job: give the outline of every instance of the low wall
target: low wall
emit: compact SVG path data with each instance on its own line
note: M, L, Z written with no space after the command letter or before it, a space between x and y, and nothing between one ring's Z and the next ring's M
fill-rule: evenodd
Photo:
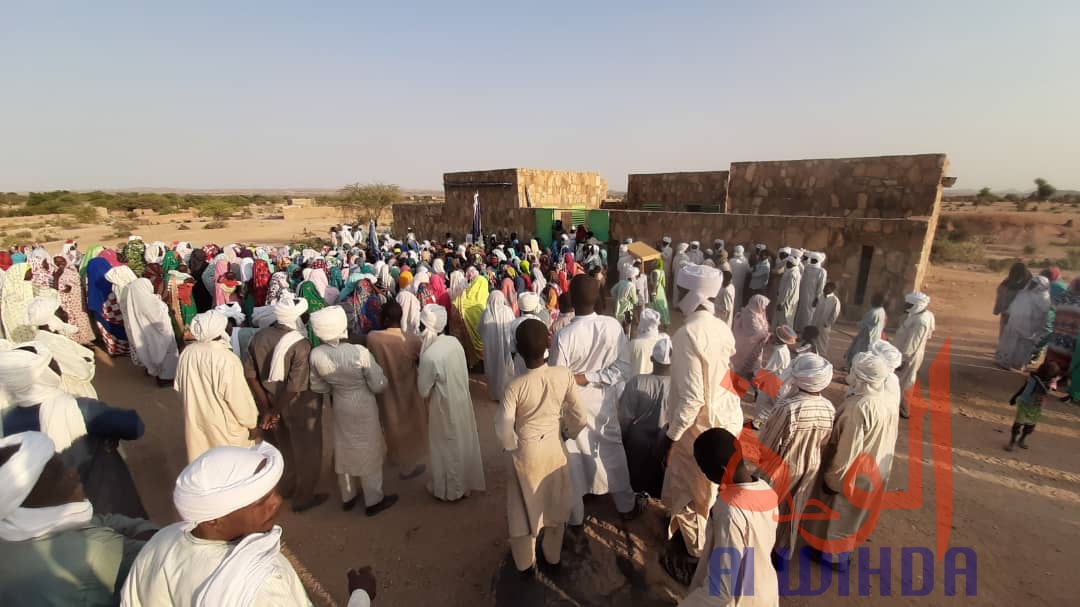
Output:
M942 189L941 181L948 166L945 154L912 155L838 159L818 159L732 163L728 187L728 208L731 213L776 215L799 215L878 218L931 217L937 213Z
M599 208L607 193L607 181L597 173L535 169L517 169L518 207L526 207L528 202L534 208Z
M865 312L872 294L882 292L887 296L890 324L895 325L901 318L904 294L920 287L928 261L928 248L932 239L930 219L877 219L695 213L668 213L612 210L609 214L611 238L616 239L630 237L650 243L657 242L664 236L671 236L675 243L697 240L707 244L717 237L725 240L729 251L739 243L750 252L754 243L765 243L773 250L782 246L793 246L825 252L829 280L836 283L845 318L857 319ZM869 252L869 272L862 303L855 302L855 293L861 262Z
M686 172L643 174L629 174L628 179L628 190L624 201L626 209L643 210L644 204L659 204L666 211L686 211L688 203L706 206L718 206L721 211L725 210L729 171L708 171L706 172Z
M401 203L393 205L393 225L396 236L403 236L405 229L411 227L418 238L441 240L448 231L457 242L464 241L464 235L471 232L472 220L471 214L466 220L448 220L446 214L448 207L444 204ZM494 212L489 216L485 213L483 224L485 233L496 233L507 235L512 232L517 232L522 237L534 235L536 226L534 209L510 209Z

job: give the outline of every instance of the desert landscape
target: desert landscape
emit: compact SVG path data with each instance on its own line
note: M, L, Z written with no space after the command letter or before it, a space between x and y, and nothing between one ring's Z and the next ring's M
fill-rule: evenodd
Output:
M855 565L846 581L823 582L815 565L810 579L799 582L797 566L789 577L786 605L832 605L837 597L869 592L861 605L1066 604L1073 595L1071 575L1080 556L1080 528L1075 515L1080 504L1080 409L1049 398L1030 451L1003 452L1013 412L1006 402L1022 378L992 364L999 322L990 312L996 287L1011 259L1022 259L1039 267L1046 258L1062 265L1065 276L1075 276L1078 266L1065 267L1077 254L1077 231L1068 223L1080 220L1076 206L1047 204L1035 211L1018 211L1003 203L981 206L945 202L932 267L923 289L931 297L938 328L927 354L928 362L949 342L949 428L945 430L951 463L933 458L930 445L944 436L924 422L909 451L910 420L901 420L899 453L889 487L893 492L908 487L909 472L921 472L926 483L918 508L885 512L869 542L872 567L885 567L888 573L868 575ZM387 476L386 491L402 496L399 506L375 520L342 511L332 502L301 516L282 510L285 543L307 570L317 602L345 602L345 569L370 563L379 577L379 603L420 607L436 599L442 604L523 605L671 605L682 592L658 567L663 521L657 502L638 520L623 524L605 497L591 501L585 535L568 539L563 566L527 579L517 575L509 561L505 514L507 461L496 445L493 429L494 404L487 397L482 374L471 381L487 479L488 491L454 504L436 503L420 483ZM82 245L117 243L126 228L148 240L280 244L325 236L327 228L341 220L338 208L284 208L228 219L226 227L206 229L207 219L187 214L140 213L73 227L57 216L3 218L0 227L8 236L29 231L51 250L70 237ZM126 359L111 359L98 351L97 382L102 399L116 406L136 408L146 423L146 436L128 445L127 456L150 515L161 524L177 519L171 498L172 481L185 463L180 402L174 390L158 388ZM944 555L937 553L938 488L934 483L934 467L948 470L952 483L948 546L971 551L978 563L950 562L947 575ZM934 551L933 576L921 561L903 563L900 549L914 547ZM835 361L845 351L854 326L844 323L834 335L831 355ZM328 449L320 490L334 492ZM835 381L827 394L838 403L844 387ZM965 583L974 584L976 596L965 599ZM892 548L888 563L880 562L882 547ZM952 566L978 575L951 574ZM946 580L958 580L954 597ZM328 413L323 429L328 433L332 420Z

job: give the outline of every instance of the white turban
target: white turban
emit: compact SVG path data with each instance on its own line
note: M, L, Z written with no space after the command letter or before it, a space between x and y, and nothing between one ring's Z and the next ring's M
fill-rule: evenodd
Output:
M672 240L673 239L669 236L665 236L662 238L662 242L666 244L671 244Z
M27 323L34 327L47 326L50 331L69 336L79 332L77 327L62 321L55 314L60 305L59 301L54 295L35 296L27 306Z
M636 279L640 274L640 270L636 267L631 266L628 270L627 273L629 279L632 280Z
M736 245L733 250L734 257L743 257L745 252L744 246L740 245Z
M763 243L758 243L754 246L756 250L761 251L767 249L767 245Z
M677 254L684 253L688 250L689 246L687 243L679 243L675 248L675 253Z
M892 371L883 358L871 352L863 352L856 355L853 359L851 373L857 382L856 387L860 383L873 389L880 389L884 381Z
M420 313L419 320L424 328L421 336L423 341L422 348L422 352L432 345L445 328L447 323L447 310L440 305L436 304L427 304L422 309Z
M0 439L0 449L17 445L18 449L0 468L0 539L12 542L30 540L63 530L82 528L88 525L93 514L93 508L88 500L64 504L51 507L25 508L21 506L36 485L46 465L52 458L56 450L54 442L42 432L24 432Z
M908 314L917 314L927 309L930 302L930 297L921 292L912 292L905 295L905 301L910 304L913 304Z
M346 313L341 306L331 306L315 312L310 315L310 324L317 338L326 342L336 342L346 338L348 325Z
M671 365L671 358L672 344L669 336L665 334L661 334L660 338L655 343L651 353L651 360L655 363L665 365Z
M6 390L9 405L27 407L39 405L38 416L41 431L50 437L59 452L66 450L77 439L87 434L85 420L73 396L60 389L60 378L48 368L53 354L40 342L32 342L33 351L17 348L0 353L0 385Z
M190 331L195 340L201 343L209 342L227 336L228 319L226 315L215 309L195 315L191 322Z
M722 275L716 268L702 265L690 264L683 267L678 274L677 286L685 289L689 292L683 297L681 297L678 305L685 315L689 315L699 307L704 307L710 312L714 312L715 305L711 300L718 292L722 284Z
M163 260L166 253L167 249L164 243L160 241L155 241L146 246L144 253L144 260L148 263L161 263Z
M272 355L269 373L267 380L272 383L285 380L285 357L289 349L298 342L305 338L300 329L302 325L299 318L307 311L308 305L306 300L301 298L294 299L284 298L274 305L274 316L278 323L297 330L291 330L283 335L276 345Z
M541 301L539 295L530 291L522 292L518 297L518 304L519 308L522 313L538 313L541 309Z
M196 524L220 518L256 502L268 494L276 486L282 475L284 464L281 454L273 445L264 441L250 448L227 446L215 447L205 452L183 469L176 481L173 496L175 506L182 519ZM256 472L265 459L266 465Z
M252 314L252 321L255 327L262 328L270 326L276 322L276 317L274 311L274 306L268 306L254 307Z
M814 353L804 353L796 358L792 363L790 373L794 385L807 392L821 392L831 383L833 375L833 366L824 358Z
M122 289L138 278L130 268L126 265L118 265L107 271L105 275L106 280L114 285L114 290L118 298Z
M638 324L638 330L637 335L640 337L651 337L659 334L659 327L661 319L660 313L651 308L644 308L641 312Z
M789 247L782 247L777 251L778 255L781 254L787 253L785 254L791 255L793 250Z
M885 361L889 368L895 370L902 364L902 353L892 344L883 340L877 340L871 347L871 351Z
M245 317L240 304L236 302L229 303L220 305L214 308L218 312L224 315L227 319L232 320L239 326L243 324Z

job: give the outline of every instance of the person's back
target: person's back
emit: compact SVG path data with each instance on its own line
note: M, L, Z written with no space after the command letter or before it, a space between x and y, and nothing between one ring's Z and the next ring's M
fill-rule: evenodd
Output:
M442 334L420 357L420 368L433 367L439 370L433 377L434 390L438 391L441 397L445 399L452 396L469 395L469 375L463 347L455 338Z

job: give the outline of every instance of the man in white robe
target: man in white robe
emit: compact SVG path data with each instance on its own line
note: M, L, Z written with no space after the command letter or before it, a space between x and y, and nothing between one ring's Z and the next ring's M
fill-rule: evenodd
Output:
M652 352L655 344L663 335L659 330L661 318L659 312L650 308L642 310L637 329L637 336L630 341L631 357L631 366L628 379L638 375L652 373Z
M398 495L385 495L382 490L383 470L386 448L375 394L382 392L387 385L387 379L381 368L364 346L347 343L348 322L344 310L339 306L332 306L310 314L310 324L321 345L312 350L310 361L310 378L312 392L332 395L334 462L344 511L351 511L358 499L358 489L362 490L367 516L373 516L398 502Z
M419 361L418 386L420 395L427 400L429 412L428 430L432 479L427 487L438 500L455 501L467 496L471 491L485 491L483 467L475 416L469 386L468 368L463 347L458 340L444 333L447 322L447 311L437 304L427 304L420 313L423 344Z
M685 566L702 557L706 539L706 523L709 511L716 499L717 486L700 471L693 456L694 440L709 428L722 428L735 435L741 430L743 416L739 400L729 377L730 359L735 350L734 336L729 326L715 316L715 305L713 300L721 284L720 271L706 266L688 265L680 274L679 290L684 293L680 307L687 320L672 338L671 385L666 404L667 428L661 440L660 450L667 462L662 495L663 504L671 516L668 532L670 553Z
M799 338L789 326L781 326L775 330L769 345L765 351L770 353L766 363L760 370L768 372L769 376L760 378L756 377L754 384L757 389L755 400L755 416L751 426L755 429L760 429L769 418L776 405L776 400L779 394L770 394L767 387L773 378L784 379L784 375L792 361L792 350Z
M618 400L630 371L630 353L629 342L618 321L612 317L596 315L595 309L600 293L600 283L588 275L578 275L572 280L570 290L575 312L574 320L555 336L551 344L550 366L568 368L573 372L589 422L588 427L566 442L571 472L578 498L570 524L581 525L585 519L582 499L585 494L612 495L617 511L629 519L637 514L635 495L631 487L626 456L623 448L617 410Z
M733 278L732 272L728 270L721 270L723 285L717 295L716 300L716 315L731 328L735 310L735 287L732 282Z
M931 298L920 292L913 292L905 295L905 309L907 316L896 333L895 344L902 354L903 362L897 373L900 383L901 395L905 394L914 384L922 364L927 344L931 338L935 329L935 317L927 308ZM900 416L905 418L909 415L907 401L902 395L900 407Z
M679 243L675 250L672 262L672 273L674 281L672 284L675 285L672 294L672 305L678 306L680 293L677 284L679 277L682 268L692 263L687 252L689 247L688 243Z
M536 540L543 528L542 553L547 564L559 564L565 526L577 500L567 462L567 456L559 429L564 426L569 434L576 434L586 427L587 418L579 400L573 374L570 369L548 366L546 356L548 337L546 327L536 319L528 318L518 326L515 336L518 350L525 361L527 372L510 382L495 418L496 435L505 452L510 454L512 472L507 484L507 513L511 551L518 571L527 571L535 565Z
M689 248L688 255L691 264L700 265L704 264L705 256L704 251L701 250L700 241L692 241Z
M174 386L179 393L184 411L184 432L189 463L211 448L221 446L249 447L255 438L261 438L260 415L244 375L243 363L232 351L227 330L228 318L214 309L194 316L189 329L196 342L188 345L180 356Z
M801 333L804 328L812 323L815 307L820 302L827 279L827 273L823 266L824 254L811 251L808 255L808 261L803 270L803 274L800 282L798 304L793 327L796 331Z
M836 546L824 546L829 550L819 550L820 541L812 541L811 546L823 561L840 570L846 570L849 564L848 556L855 547L856 534L874 510L879 508L890 476L898 430L898 416L885 389L885 381L890 372L887 363L880 357L869 351L855 355L848 382L852 387L851 393L838 408L838 413L828 445L825 450L828 455L823 462L823 483L814 496L840 517L834 520L814 520L806 526L816 540L836 541ZM864 509L854 505L844 493L843 479L863 454L869 456L880 473L880 484L872 485L866 472L855 477L854 487L869 494L868 508ZM819 513L817 508L813 508L812 513ZM839 541L851 537L848 542Z
M75 397L97 398L97 392L92 383L96 372L96 359L93 351L77 343L68 337L78 332L78 328L66 322L67 317L56 296L49 295L35 297L27 307L28 323L38 329L33 341L44 345L52 355L59 369L60 388Z
M776 549L780 558L789 559L793 556L799 536L799 518L815 488L821 466L822 452L832 433L835 411L833 404L820 394L831 384L833 368L827 360L815 354L808 353L799 356L792 364L789 376L791 391L779 400L774 413L764 425L759 438L762 444L782 459L788 482L787 492L780 504L780 515L794 516L794 520L779 522ZM770 469L765 471L773 476L774 486L777 479Z
M125 329L136 358L141 365L145 367L150 375L156 378L160 386L171 386L175 378L179 354L171 317L168 307L154 291L153 283L148 278L139 278L128 285L123 291L120 302L122 306Z
M672 247L672 238L669 236L664 236L661 241L661 257L663 264L666 280L665 284L673 288L673 263L674 251Z
M260 605L307 606L311 603L291 563L281 552L282 528L274 523L283 500L275 490L284 468L283 456L270 444L265 442L250 448L217 447L207 451L184 469L177 480L173 495L174 504L182 520L162 529L148 541L136 559L121 592L121 606L223 605L252 606ZM375 579L369 570L349 571L350 607L368 607L375 596Z
M772 321L774 328L784 325L791 326L793 325L800 296L800 287L802 274L797 257L790 255L783 260L785 265L777 293L776 305Z
M818 336L815 340L814 345L819 355L828 358L828 352L831 339L831 331L833 326L839 318L841 311L841 304L835 293L836 285L830 282L825 284L822 296L815 307L810 324L818 329Z
M871 347L871 352L883 359L890 371L885 381L884 388L890 399L890 405L894 407L899 411L900 404L903 397L900 387L899 379L895 371L902 366L903 360L901 352L891 343L883 340L880 340Z
M735 291L734 300L734 311L737 312L744 306L746 297L749 277L751 269L748 261L745 255L745 248L741 245L736 245L733 250L733 254L728 261L732 275L732 282Z

